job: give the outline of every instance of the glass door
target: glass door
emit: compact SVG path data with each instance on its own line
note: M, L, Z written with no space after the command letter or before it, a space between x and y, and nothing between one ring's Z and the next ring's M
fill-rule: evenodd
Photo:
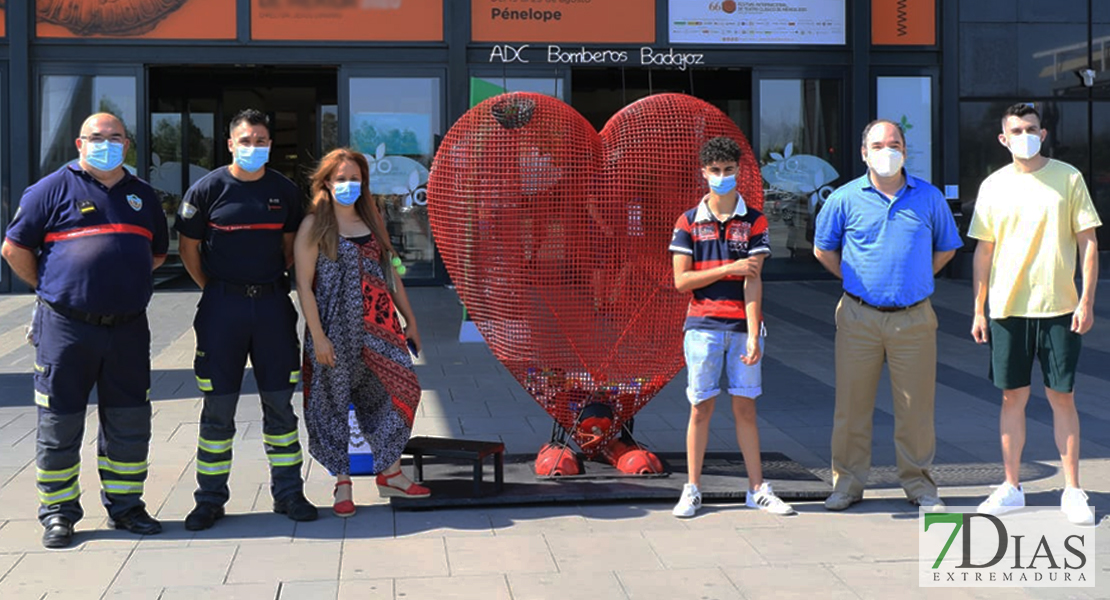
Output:
M769 223L773 255L764 270L765 275L783 277L806 277L825 273L813 255L814 220L824 201L838 186L854 177L851 165L852 148L845 148L843 90L843 77L801 77L788 75L758 76L756 83L756 135L752 141L763 176L765 197L764 211Z
M406 268L405 280L428 284L446 282L446 274L437 256L428 216L426 191L429 173L436 148L445 131L443 78L441 73L394 75L355 74L346 78L348 93L339 95L346 105L340 107L341 115L346 117L345 133L351 147L366 155L370 164L370 192L383 209L391 240Z
M159 102L150 116L151 141L148 180L158 193L167 216L172 222L185 192L194 183L216 167L216 113L214 101L201 99L172 99ZM171 228L169 256L176 262L178 254L178 233Z

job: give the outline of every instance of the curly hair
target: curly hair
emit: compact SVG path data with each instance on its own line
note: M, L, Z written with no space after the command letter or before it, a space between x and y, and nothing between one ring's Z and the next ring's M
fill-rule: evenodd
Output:
M707 166L715 162L739 162L740 158L742 154L740 146L733 139L723 136L719 136L708 140L702 147L699 154L702 167Z

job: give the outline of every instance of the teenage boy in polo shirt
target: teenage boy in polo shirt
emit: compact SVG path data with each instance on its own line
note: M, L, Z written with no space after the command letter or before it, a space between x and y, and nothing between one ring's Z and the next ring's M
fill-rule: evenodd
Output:
M938 189L904 171L905 136L898 123L877 119L864 128L861 153L869 172L835 191L816 218L815 255L828 270L843 280L844 294L837 307L835 351L836 395L831 454L834 491L825 502L826 510L841 511L862 499L871 464L872 428L875 398L884 360L888 363L892 390L897 468L903 489L910 501L932 511L945 509L929 470L935 455L934 409L936 378L936 316L928 299L934 291L934 274L946 264L962 244L950 209Z
M777 514L793 514L793 508L777 497L762 476L755 399L761 392L761 310L762 288L760 273L763 260L770 254L767 219L759 212L746 206L736 188L741 152L737 142L724 136L710 139L700 151L703 177L708 181L710 191L698 205L678 218L669 250L673 253L675 284L679 292L693 291L685 326L685 354L688 372L687 397L692 406L687 433L688 481L672 514L678 517L692 517L702 505L699 484L722 367L727 370L738 441L748 473L747 506Z
M968 236L979 240L974 257L974 320L971 334L977 343L991 343L990 376L1003 395L1000 417L1001 442L1006 480L978 507L981 512L999 514L1025 506L1024 495L1018 478L1025 437L1025 407L1030 396L1031 370L1035 358L1040 361L1065 478L1060 507L1072 523L1093 523L1094 515L1078 482L1079 422L1073 392L1082 336L1093 326L1095 289L1098 276L1098 251L1095 230L1101 223L1080 172L1071 165L1040 155L1040 146L1046 136L1038 112L1028 104L1012 105L1003 116L999 141L1011 151L1014 162L990 175L981 186ZM1083 291L1078 296L1074 281L1077 245L1082 259ZM985 310L989 300L989 322Z

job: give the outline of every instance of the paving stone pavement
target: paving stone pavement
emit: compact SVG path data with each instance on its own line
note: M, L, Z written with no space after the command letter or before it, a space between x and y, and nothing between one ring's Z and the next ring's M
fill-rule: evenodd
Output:
M324 509L318 522L297 524L271 513L258 394L249 373L240 405L228 517L208 532L186 532L181 521L191 508L200 398L191 370L196 291L159 291L152 302L154 437L145 500L166 528L162 535L141 537L105 529L106 517L92 493L83 498L87 514L70 549L46 552L35 516L32 351L22 340L34 298L27 295L0 296L0 599L352 599L473 599L884 598L1110 598L1110 533L1100 524L1096 559L1097 588L1001 590L923 589L916 582L918 518L889 476L894 457L889 383L881 384L875 420L874 481L865 502L841 514L826 513L820 503L798 503L796 517L774 517L733 505L710 505L694 520L677 520L670 515L671 504L595 504L395 512L378 497L370 478L357 478L353 489L360 512L347 521L330 515L331 478L318 464L306 462L306 495ZM838 295L836 282L775 282L766 284L767 354L759 409L763 450L781 452L827 477L833 404L833 312ZM424 390L414 434L502 440L511 452L534 452L547 438L551 421L481 344L457 343L461 309L451 289L411 289L426 348L417 368ZM962 486L941 489L950 505L973 505L986 495L998 472L997 393L985 378L987 351L969 340L969 283L941 281L934 302L940 320L937 413L937 464L955 469L978 465ZM1084 424L1082 478L1100 517L1110 505L1110 306L1105 293L1098 304L1096 329L1085 338L1077 395ZM1029 406L1027 460L1040 477L1026 482L1030 504L1055 504L1062 485L1049 408L1040 389ZM637 417L637 437L659 451L682 451L688 411L680 375ZM90 407L81 482L86 491L98 489L95 460L96 407ZM709 450L736 451L730 410L715 416Z

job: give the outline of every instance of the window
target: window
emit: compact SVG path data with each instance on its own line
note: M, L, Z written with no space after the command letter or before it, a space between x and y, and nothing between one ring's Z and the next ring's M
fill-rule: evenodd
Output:
M1092 156L1093 174L1087 181L1094 204L1104 225L1096 230L1100 249L1110 248L1110 102L1097 102L1094 104L1092 130Z
M79 136L82 123L89 115L99 112L107 112L119 117L127 129L130 141L128 152L125 158L125 164L133 173L136 166L137 150L135 140L135 127L137 123L136 95L136 78L129 76L48 75L41 77L41 112L38 175L44 175L78 159L74 141Z
M765 199L764 211L768 219L772 246L772 264L783 258L809 264L815 269L821 269L812 257L815 218L821 204L844 178L840 171L844 164L840 147L842 138L841 109L841 82L836 79L763 79L759 86L759 139L755 147L764 181Z
M382 205L391 240L407 269L405 279L432 279L436 278L435 251L426 204L426 191L429 173L436 146L443 132L440 78L419 78L353 77L350 81L350 145L366 155L370 163L370 187L372 195Z
M156 112L151 114L151 141L148 180L159 195L165 212L171 224L185 192L194 183L215 168L214 155L215 115L211 112L176 112ZM170 256L177 255L178 233L170 227ZM183 123L187 123L189 127L183 127Z

